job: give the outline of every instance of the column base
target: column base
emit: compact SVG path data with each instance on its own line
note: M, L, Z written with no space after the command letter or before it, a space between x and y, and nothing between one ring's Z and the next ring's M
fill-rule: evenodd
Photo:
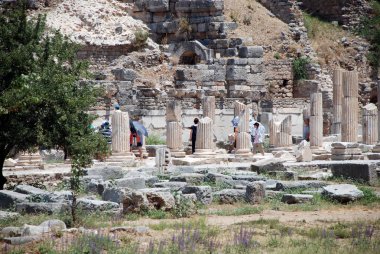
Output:
M196 149L194 153L194 154L191 155L191 157L206 158L211 157L215 157L216 153L211 149Z

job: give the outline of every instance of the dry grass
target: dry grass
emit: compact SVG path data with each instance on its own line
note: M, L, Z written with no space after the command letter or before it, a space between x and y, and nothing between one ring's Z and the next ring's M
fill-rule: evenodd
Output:
M289 30L288 25L276 18L269 15L269 11L263 6L255 0L225 0L225 16L228 21L236 20L239 26L236 30L229 32L229 38L240 37L252 37L253 41L252 44L270 47L272 52L275 52L281 51L282 46L281 33L288 34ZM274 60L273 53L264 55Z

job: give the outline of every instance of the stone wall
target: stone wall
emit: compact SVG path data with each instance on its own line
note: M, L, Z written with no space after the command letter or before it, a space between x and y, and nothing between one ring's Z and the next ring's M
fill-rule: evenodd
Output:
M135 0L133 9L131 13L132 16L145 22L149 27L154 39L158 42L164 44L179 41L193 40L226 38L227 31L237 27L236 23L224 22L223 9L224 11L224 0L218 0L209 1L197 0Z
M103 59L107 61L111 61L123 55L127 55L129 53L133 50L133 46L131 45L121 45L107 46L87 45L81 47L77 54L80 59L92 59L96 61Z

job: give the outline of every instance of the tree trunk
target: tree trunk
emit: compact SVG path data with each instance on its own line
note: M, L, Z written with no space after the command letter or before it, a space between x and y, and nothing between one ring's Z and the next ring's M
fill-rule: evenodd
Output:
M0 190L3 190L4 186L7 181L6 179L3 175L3 168L4 162L6 158L7 154L5 151L1 151L0 154Z

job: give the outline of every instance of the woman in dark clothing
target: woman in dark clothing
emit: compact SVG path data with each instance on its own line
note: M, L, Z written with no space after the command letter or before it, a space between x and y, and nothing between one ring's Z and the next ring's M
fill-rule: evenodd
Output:
M190 137L189 141L193 142L192 143L192 153L196 152L195 151L196 136L197 132L197 127L199 120L200 119L196 118L194 120L194 126L193 124L190 128L191 132L190 133Z

